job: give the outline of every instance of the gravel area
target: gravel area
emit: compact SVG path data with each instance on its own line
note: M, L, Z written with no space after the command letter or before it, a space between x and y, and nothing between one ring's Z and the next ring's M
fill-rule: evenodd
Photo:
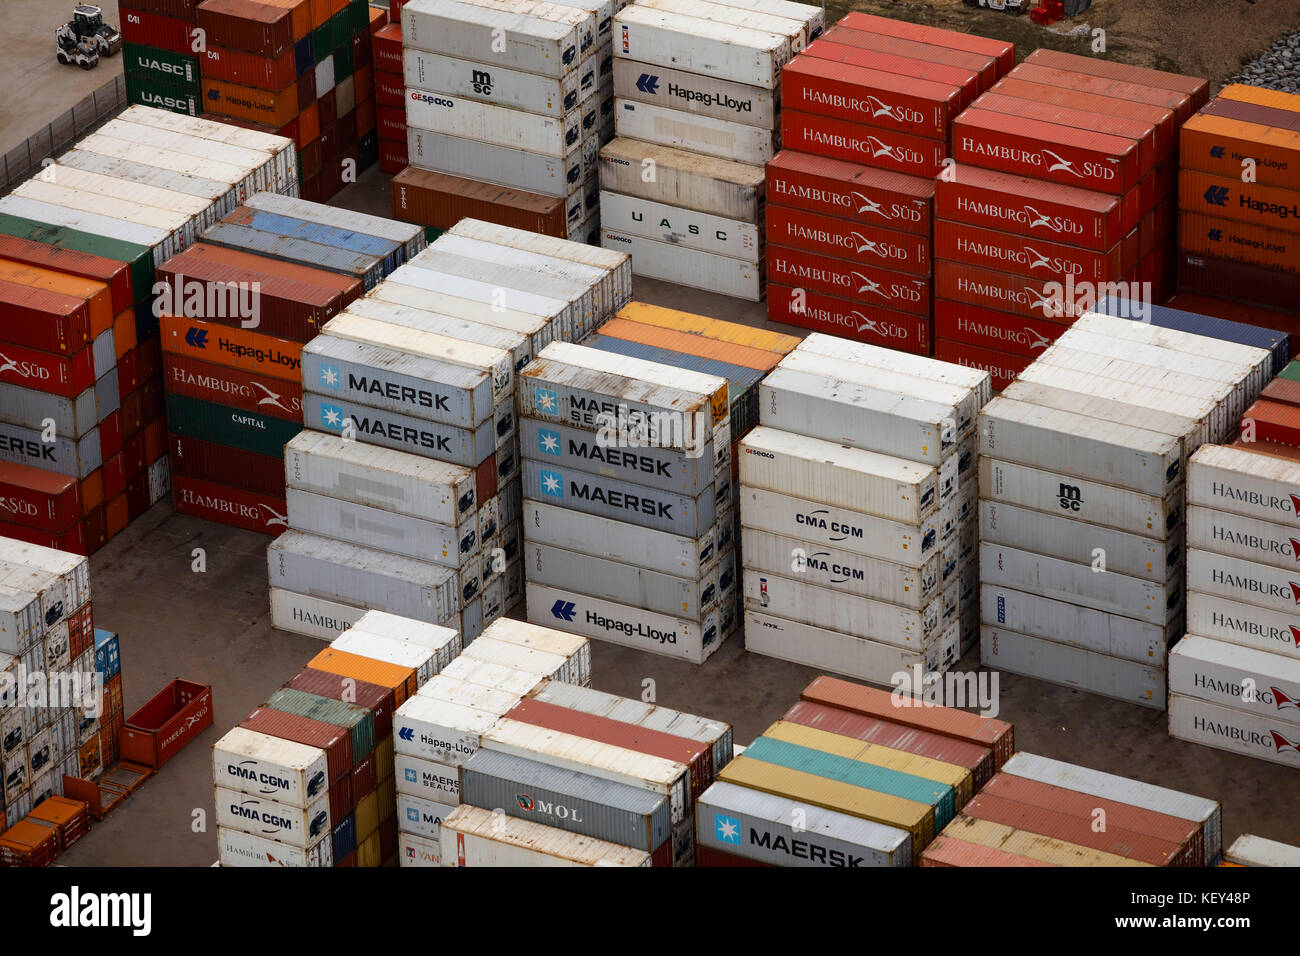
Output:
M1291 93L1300 93L1300 28L1280 38L1267 50L1257 58L1244 66L1240 73L1230 79L1230 83L1239 83Z

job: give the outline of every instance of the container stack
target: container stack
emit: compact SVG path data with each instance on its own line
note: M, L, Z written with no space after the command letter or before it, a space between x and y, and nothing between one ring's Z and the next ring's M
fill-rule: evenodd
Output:
M612 0L567 0L563 3L493 0L416 0L401 7L408 155L411 166L436 175L404 174L393 186L394 214L442 231L466 215L513 228L545 225L547 234L587 243L598 229L596 164L600 146L612 136L611 39Z
M1296 225L1300 192L1300 95L1231 83L1182 127L1179 184L1178 280L1179 289L1245 304L1289 311L1293 316L1300 297L1300 228Z
M990 666L1161 710L1166 709L1166 652L1185 629L1185 532L1187 459L1202 445L1230 439L1242 414L1274 371L1278 357L1267 349L1238 344L1232 324L1190 315L1179 328L1088 313L1073 324L981 412L979 429L982 662Z
M297 0L268 5L244 0L204 0L197 7L196 22L206 44L201 83L204 107L210 113L260 125L296 141L299 148L297 177L303 199L326 201L377 158L368 5L362 0L328 3Z
M740 494L746 646L750 651L827 669L876 683L892 684L897 673L915 667L938 674L954 665L978 634L976 539L977 499L975 429L978 411L992 394L987 373L814 332L760 384L760 427L740 442Z
M403 76L403 50L401 22L395 18L388 22L375 27L373 18L371 40L380 168L383 173L394 175L408 167L405 84Z
M601 245L632 253L635 273L758 302L763 297L763 165L777 153L780 137L778 84L782 67L825 28L822 8L783 0L640 0L616 13L613 87L617 138L600 152Z
M200 73L200 59L194 48L197 8L201 0L130 0L117 6L123 42L123 69L128 103L196 116L204 110Z
M1006 761L1014 750L1012 725L931 702L898 703L890 693L820 676L803 691L802 699L719 772L718 781L699 797L696 815L697 861L700 866L890 867L915 866L927 847Z
M1021 751L1012 756L920 856L920 866L965 867L1083 867L1199 867L1216 865L1222 854L1221 808L1218 802ZM1104 813L1105 827L1096 825Z
M851 12L782 71L782 152L767 166L768 316L777 321L921 355L934 355L933 261L935 176L947 168L954 117L1015 64L1013 44Z
M1300 449L1272 444L1280 438L1293 443L1299 435L1278 434L1277 419L1295 418L1296 407L1262 399L1246 411L1242 428L1253 428L1258 441L1240 441L1234 446L1204 445L1188 463L1187 581L1188 635L1174 647L1169 657L1169 734L1174 737L1290 766L1300 766L1300 623L1295 614L1297 586L1294 581L1298 527L1292 493L1300 493Z
M9 364L0 381L7 397L0 405L5 460L53 472L70 480L10 475L5 479L52 503L48 514L6 522L6 533L88 554L169 493L159 314L172 306L155 283L155 269L192 243L207 226L236 207L239 196L262 190L296 192L293 144L286 139L146 107L131 106L0 201L1 334ZM55 421L54 442L41 441L44 421Z
M985 369L993 375L995 389L1002 389L1085 311L1119 288L1132 300L1163 303L1172 291L1172 258L1176 209L1178 129L1209 96L1205 80L1041 49L1029 56L960 115L953 126L953 155L958 167L936 180L936 356Z
M117 634L103 629L93 628L94 668L103 684L102 701L98 721L100 734L98 742L100 765L104 768L111 768L120 758L119 733L125 722L121 669L120 639ZM96 744L83 734L80 777L92 776L96 753Z
M120 673L116 685L95 680L98 670L92 615L88 559L10 538L0 538L0 705L0 760L3 764L3 786L0 790L0 816L12 825L25 818L32 809L50 796L63 794L63 775L92 779L99 776L103 765L100 742L101 726L107 734L110 723L101 722L101 709L114 685L120 718ZM105 700L94 699L102 687Z

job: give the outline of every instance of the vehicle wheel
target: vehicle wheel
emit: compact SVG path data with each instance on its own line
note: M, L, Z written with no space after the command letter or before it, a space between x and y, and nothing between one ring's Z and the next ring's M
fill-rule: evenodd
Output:
M66 65L69 61L65 54L61 51L58 51L56 54L57 61L61 64Z
M91 61L87 60L82 62L79 64L83 70L89 70L93 68L97 65L97 61Z

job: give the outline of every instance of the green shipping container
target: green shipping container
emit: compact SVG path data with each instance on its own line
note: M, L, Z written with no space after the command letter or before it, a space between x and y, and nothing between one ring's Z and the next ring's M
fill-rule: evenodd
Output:
M766 737L759 737L744 753L754 759L894 796L933 807L936 833L948 824L955 814L955 795L951 786L903 772Z
M334 53L334 73L336 85L352 75L354 70L352 50L350 44L338 48Z
M342 46L347 45L350 51L353 31L352 26L352 15L350 9L346 7L331 17L327 24L330 28L331 34L331 50L336 51Z
M329 20L320 27L315 29L311 35L314 63L319 64L332 53L333 49L331 44L332 36L332 27ZM318 95L323 91L318 91Z
M368 709L290 688L283 688L272 695L265 705L272 709L316 720L347 729L351 732L354 764L358 764L374 750L375 744L373 715Z
M155 272L152 250L147 247L107 237L0 213L0 233L103 257L128 264L130 272L133 297L137 303L152 295Z
M176 435L214 442L225 446L248 451L274 458L282 458L284 445L304 429L302 423L285 420L169 393L166 397L166 411L170 431Z
M189 92L185 88L128 74L124 77L128 103L132 104L152 107L192 116L197 116L202 110L202 98L199 93Z
M445 232L445 230L432 227L425 227L425 237L427 242L432 243Z
M350 31L353 36L368 31L369 27L369 4L364 0L350 0L347 8L350 18Z
M1279 378L1295 381L1300 381L1300 361L1291 361L1284 367L1278 375Z
M158 48L128 43L123 46L123 65L126 76L133 77L156 84L166 84L185 90L197 97L201 94L200 83L199 62L197 58Z

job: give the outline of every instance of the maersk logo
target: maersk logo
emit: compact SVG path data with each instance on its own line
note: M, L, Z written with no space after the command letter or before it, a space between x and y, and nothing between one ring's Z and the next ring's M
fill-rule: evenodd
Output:
M562 451L561 436L556 432L544 429L540 429L538 435L538 451L544 454L556 456L562 456Z
M341 371L337 367L326 365L321 365L319 371L319 380L321 385L332 390L337 390L341 388L342 378Z
M535 389L535 403L539 411L545 413L554 414L558 413L558 394L553 390L539 387Z
M406 768L404 771L404 779L410 783L418 783L419 779L417 771L411 768Z
M540 485L542 493L551 497L560 498L564 498L564 481L562 475L556 472L541 470L540 475Z
M420 823L420 813L414 808L407 808L406 815L409 822Z
M334 430L342 430L344 418L343 410L336 406L322 403L320 410L320 418L322 426L327 429Z
M739 846L742 842L741 831L741 825L739 820L722 814L715 814L715 838L720 842Z

